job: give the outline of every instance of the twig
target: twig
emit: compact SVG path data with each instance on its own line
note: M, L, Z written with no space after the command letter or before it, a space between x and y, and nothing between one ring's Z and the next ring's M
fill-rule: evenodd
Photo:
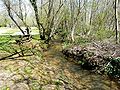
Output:
M0 58L0 60L4 60L11 57L24 51L26 50L24 50L22 51L16 52L12 54L5 57Z

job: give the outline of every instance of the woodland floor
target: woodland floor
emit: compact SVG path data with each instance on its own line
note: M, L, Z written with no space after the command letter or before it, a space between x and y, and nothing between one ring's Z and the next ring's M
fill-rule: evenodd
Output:
M50 47L47 51L43 51L42 55L43 53L42 59L36 56L21 57L13 59L8 59L0 61L0 90L120 90L119 85L115 82L111 80L106 76L104 75L100 75L93 73L90 72L86 70L81 69L79 65L77 65L73 62L71 60L69 61L66 59L65 58L61 51L62 51L62 49L61 44L57 43L52 44ZM0 56L1 57L3 54L0 55Z

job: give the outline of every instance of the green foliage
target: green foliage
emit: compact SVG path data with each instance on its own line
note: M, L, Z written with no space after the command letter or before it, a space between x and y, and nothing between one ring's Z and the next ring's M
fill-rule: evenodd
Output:
M24 68L24 72L27 74L31 74L32 72L32 68L28 66Z
M75 44L85 44L91 42L89 38L78 37L77 39L76 37Z
M66 41L62 43L62 47L63 49L67 48L72 45L69 41Z
M54 81L55 85L59 85L57 86L62 85L62 82L60 80L56 80Z
M107 30L102 30L97 32L98 38L102 39L109 38L114 35L113 31Z
M34 40L40 40L40 36L38 35L33 35L32 38Z
M34 80L32 80L30 86L31 90L41 90L41 87L38 81Z
M83 61L78 61L78 64L83 65L86 63Z
M15 39L16 40L20 40L19 36L9 37L11 36L0 36L1 37L0 40L0 51L5 53L7 55L8 54L9 55L14 54L18 54L20 56L34 55L40 57L38 58L42 58L41 49L39 48L47 48L46 44L44 45L42 41L38 43L40 44L38 45L37 43L36 45L36 40L35 39L31 42L24 42L23 44L21 43L20 45L16 43ZM36 47L37 44L37 49Z
M118 78L120 77L120 58L112 58L110 62L106 68L105 71L106 71L108 75Z
M0 88L0 90L9 90L11 89L7 86L2 86L4 87Z
M8 42L10 40L10 36L0 36L0 44L4 42Z
M94 40L101 41L105 39L109 39L110 37L114 36L114 32L112 30L108 30L103 29L94 31L90 34L90 38L92 38Z
M10 36L0 36L0 50L3 51L9 52L9 53L13 51L10 49L14 48L10 45L11 40Z
M57 36L58 35L57 37L60 37L60 40L64 42L65 41L67 40L68 31L60 29L59 28L58 32Z

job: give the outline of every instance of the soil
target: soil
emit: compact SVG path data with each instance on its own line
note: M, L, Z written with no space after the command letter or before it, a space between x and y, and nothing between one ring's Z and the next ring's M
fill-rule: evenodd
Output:
M62 48L61 44L57 43L54 43L47 51L43 51L42 54L43 55L41 58L37 56L22 57L13 59L9 59L1 61L0 62L0 90L120 90L119 85L114 81L110 79L106 76L93 73L92 73L87 70L83 70L81 67L70 60L65 59L65 57L62 53Z

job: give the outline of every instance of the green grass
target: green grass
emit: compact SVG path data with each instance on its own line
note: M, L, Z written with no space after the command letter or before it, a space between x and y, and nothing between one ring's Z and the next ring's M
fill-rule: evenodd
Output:
M38 35L34 35L33 37L37 38L37 39L33 39L31 42L33 43L27 43L27 42L23 44L19 45L14 43L16 43L16 41L14 40L19 39L19 36L16 36L12 37L8 35L4 36L0 36L0 51L1 53L5 53L5 52L9 54L13 54L17 52L15 51L20 52L22 50L24 50L24 53L25 55L32 54L31 52L34 52L34 54L40 57L41 57L40 51L36 49L34 49L30 46L33 45L40 44L40 46L44 47L45 46L43 42L40 40L39 42L38 39Z
M40 40L40 35L32 35L32 38L35 40Z
M10 53L14 52L14 48L15 48L12 44L12 42L15 40L8 35L6 36L0 36L0 52L4 51Z
M0 39L0 43L3 42L10 40L10 36L2 36L1 34Z

